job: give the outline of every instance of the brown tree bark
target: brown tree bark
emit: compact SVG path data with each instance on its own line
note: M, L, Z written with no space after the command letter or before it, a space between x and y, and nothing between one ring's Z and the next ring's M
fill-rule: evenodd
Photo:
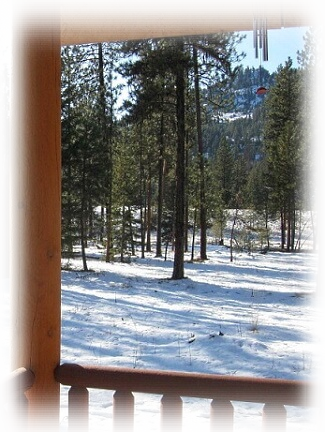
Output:
M185 193L185 66L181 59L176 66L176 106L177 128L177 150L176 173L176 186L175 209L175 240L174 263L172 279L180 279L184 278L184 240L185 226L184 215ZM183 54L183 42L179 40L178 47L181 58Z
M103 148L107 150L106 154L107 162L107 174L106 185L107 189L106 194L106 203L105 207L106 211L106 237L107 241L106 246L106 262L110 262L112 259L112 108L111 106L110 120L108 119L106 114L107 110L107 105L105 97L106 87L104 77L104 65L103 48L102 43L98 43L98 53L99 65L98 69L99 81L99 89L101 112L101 118L100 118L102 130Z
M159 147L158 175L158 191L157 214L157 229L156 252L156 257L162 257L162 214L163 210L164 174L164 115L162 111L160 122Z
M200 97L199 76L198 59L197 54L197 50L194 45L193 47L194 74L195 94L196 114L197 122L197 143L198 147L199 167L200 172L199 179L199 191L200 201L199 205L200 211L200 256L201 260L207 260L207 237L206 214L206 206L205 183L204 156L202 126L201 112Z

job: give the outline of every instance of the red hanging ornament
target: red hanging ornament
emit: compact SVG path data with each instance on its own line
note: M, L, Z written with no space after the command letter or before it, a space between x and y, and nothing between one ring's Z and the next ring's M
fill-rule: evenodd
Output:
M267 88L266 88L262 86L260 87L256 90L256 94L259 95L265 95L267 92L268 91Z

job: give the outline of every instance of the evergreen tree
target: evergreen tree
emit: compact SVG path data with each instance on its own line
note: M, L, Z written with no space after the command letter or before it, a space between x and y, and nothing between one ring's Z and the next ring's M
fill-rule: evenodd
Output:
M153 206L149 209L154 198L157 202L156 209L157 213L156 222L156 256L162 256L163 213L174 214L173 208L167 203L165 195L167 174L174 162L169 161L171 154L175 154L176 129L175 116L176 98L173 67L175 60L173 40L168 41L163 40L154 40L127 42L124 46L124 53L128 60L131 54L131 59L124 63L121 68L122 73L128 82L130 97L125 104L129 121L142 126L137 129L142 136L138 138L142 142L141 153L144 160L140 161L142 176L146 183L142 191L145 195L143 199L146 237L146 249L151 250L150 238L151 232L151 215ZM142 130L146 124L145 132ZM171 196L175 195L173 189Z
M62 51L62 185L63 189L62 198L62 222L63 248L68 243L67 248L71 253L73 245L76 240L80 241L83 260L85 271L87 267L85 250L89 236L94 235L93 225L95 209L105 201L108 186L107 173L111 168L108 162L109 148L108 144L109 134L107 101L108 93L104 80L104 69L102 49L102 44L97 45L89 45L65 47ZM74 238L70 237L73 231Z
M294 246L295 232L295 219L296 211L299 205L300 169L302 165L301 154L302 136L302 126L299 111L301 103L301 94L300 75L297 69L292 68L292 60L289 58L285 65L278 68L275 84L270 90L269 94L266 100L265 147L268 164L268 180L271 191L271 198L277 206L281 220L281 249L293 250Z
M62 245L70 254L76 241L80 241L84 270L87 270L85 251L91 214L96 200L100 193L100 183L93 180L94 174L98 171L100 164L100 156L96 150L96 146L99 135L96 112L94 108L96 103L94 98L93 83L91 79L91 63L88 62L91 51L88 47L65 47L62 52L62 190ZM89 66L80 68L81 63Z
M75 139L77 125L79 121L74 105L74 101L78 95L78 85L79 79L78 70L75 70L75 61L82 58L82 54L77 47L65 47L62 51L62 105L61 110L62 132L62 228L62 246L63 252L71 255L73 252L73 247L78 237L78 226L76 222L76 215L78 207L78 197L75 191L74 184L75 161L76 145L76 137Z
M105 64L105 59L104 52L107 50L106 43L103 50L103 43L98 43L98 90L99 126L100 126L102 142L101 143L104 168L103 171L103 188L102 192L104 197L104 204L101 208L105 209L105 215L106 217L102 222L106 229L102 229L102 233L101 238L103 239L105 231L106 237L106 262L111 261L112 249L112 198L113 150L113 129L114 125L113 116L113 106L115 101L113 96L112 83L113 79L112 72L112 59L109 60L110 66L108 73L106 75ZM110 48L110 52L111 56L114 51ZM108 82L104 79L108 75Z
M201 260L207 260L207 212L206 189L206 174L205 172L206 158L204 154L204 142L202 126L201 101L201 81L205 80L207 85L213 87L216 95L216 89L227 88L236 75L237 69L232 70L232 63L239 60L240 56L236 55L235 44L242 39L230 33L228 34L220 34L207 37L202 37L194 40L192 52L194 79L196 118L197 140L197 148L199 163L199 195L200 247L200 256ZM201 61L199 65L199 54L201 54ZM217 95L220 104L220 95Z
M136 224L136 210L140 207L139 198L141 189L140 184L140 178L136 169L137 165L137 158L139 153L137 147L137 142L134 138L134 127L121 127L118 136L118 144L115 146L113 172L113 179L114 177L112 196L114 204L112 208L112 239L114 246L113 252L119 253L120 261L123 262L126 254L133 255L135 251L136 233L134 228Z
M186 79L186 70L187 66L186 57L184 54L184 42L180 39L175 44L177 59L175 67L176 110L177 150L176 165L176 181L175 204L175 241L174 262L172 278L175 279L182 279L184 276L184 258L185 212L184 214L185 208L185 101Z
M204 36L192 38L128 42L124 48L127 55L131 54L130 61L123 66L124 73L133 89L131 93L131 101L127 107L133 122L145 118L152 120L155 113L160 114L160 122L159 127L160 135L158 140L159 158L157 236L157 256L161 255L161 234L163 207L162 194L165 141L166 122L171 116L170 106L175 105L173 118L177 144L175 166L176 183L175 194L175 231L175 261L180 260L179 265L175 262L173 278L183 277L183 270L175 270L183 267L182 260L179 256L187 246L187 210L189 203L186 191L186 173L189 168L186 161L192 160L188 156L188 152L191 145L189 139L191 126L186 125L187 116L192 114L188 108L189 96L189 91L181 97L178 87L181 83L179 70L182 66L184 74L189 76L184 84L184 93L190 80L190 70L194 65L194 86L196 93L196 104L198 140L197 149L200 173L199 179L200 201L201 247L201 258L206 260L206 232L207 216L206 191L204 167L207 163L204 153L203 138L201 131L202 122L200 89L202 85L210 89L214 88L214 94L211 100L215 103L222 100L226 79L233 78L231 63L235 56L233 34L219 34L208 37ZM178 50L177 46L183 43L183 50ZM185 209L180 209L181 204Z
M248 207L256 212L259 217L260 215L264 222L264 227L266 235L267 245L268 250L269 248L269 221L272 214L272 209L270 200L269 195L269 188L266 181L267 177L267 165L265 159L257 162L252 168L248 176L247 184L245 193Z
M231 206L234 176L234 155L232 149L228 140L224 137L220 140L220 144L216 153L214 165L214 175L215 181L214 186L220 195L223 208L230 208Z

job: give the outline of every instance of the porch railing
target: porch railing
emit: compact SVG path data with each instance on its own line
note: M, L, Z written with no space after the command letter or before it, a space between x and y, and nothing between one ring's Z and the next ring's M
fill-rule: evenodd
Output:
M35 378L32 371L24 368L19 368L0 380L0 432L28 432L28 401L24 393L33 386Z
M263 404L262 431L285 431L287 418L286 406L310 406L311 394L311 384L303 381L225 376L218 375L150 370L138 370L126 368L88 366L67 363L58 366L55 372L55 379L63 385L70 386L68 394L68 407L69 429L74 430L87 430L89 421L89 388L96 389L113 390L113 419L114 431L132 432L134 425L134 416L135 398L133 393L141 393L161 395L161 406L160 410L161 424L161 431L181 431L182 423L183 397L211 399L210 408L210 421L211 431L229 432L233 430L234 416L234 407L232 402L241 401Z

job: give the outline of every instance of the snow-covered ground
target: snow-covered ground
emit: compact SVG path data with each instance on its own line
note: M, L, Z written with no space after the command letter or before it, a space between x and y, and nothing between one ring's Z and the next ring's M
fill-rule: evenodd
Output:
M189 262L189 255L185 257L185 279L172 281L173 256L170 252L167 261L148 253L144 259L135 256L130 263L106 263L97 247L89 248L88 272L82 272L80 259L63 260L63 265L70 268L62 271L62 362L85 364L223 374L242 376L300 379L312 379L315 364L314 351L315 302L314 297L316 286L317 254L310 252L292 253L270 252L265 254L257 253L236 252L231 263L229 247L210 244L208 248L208 260ZM109 430L112 420L112 392L90 390L90 430ZM136 431L159 430L159 413L160 396L136 394ZM209 400L184 400L184 431L190 429L209 430ZM260 430L262 406L246 403L235 403L235 431ZM288 407L288 431L313 431L313 410ZM62 431L67 428L67 388L62 386Z

